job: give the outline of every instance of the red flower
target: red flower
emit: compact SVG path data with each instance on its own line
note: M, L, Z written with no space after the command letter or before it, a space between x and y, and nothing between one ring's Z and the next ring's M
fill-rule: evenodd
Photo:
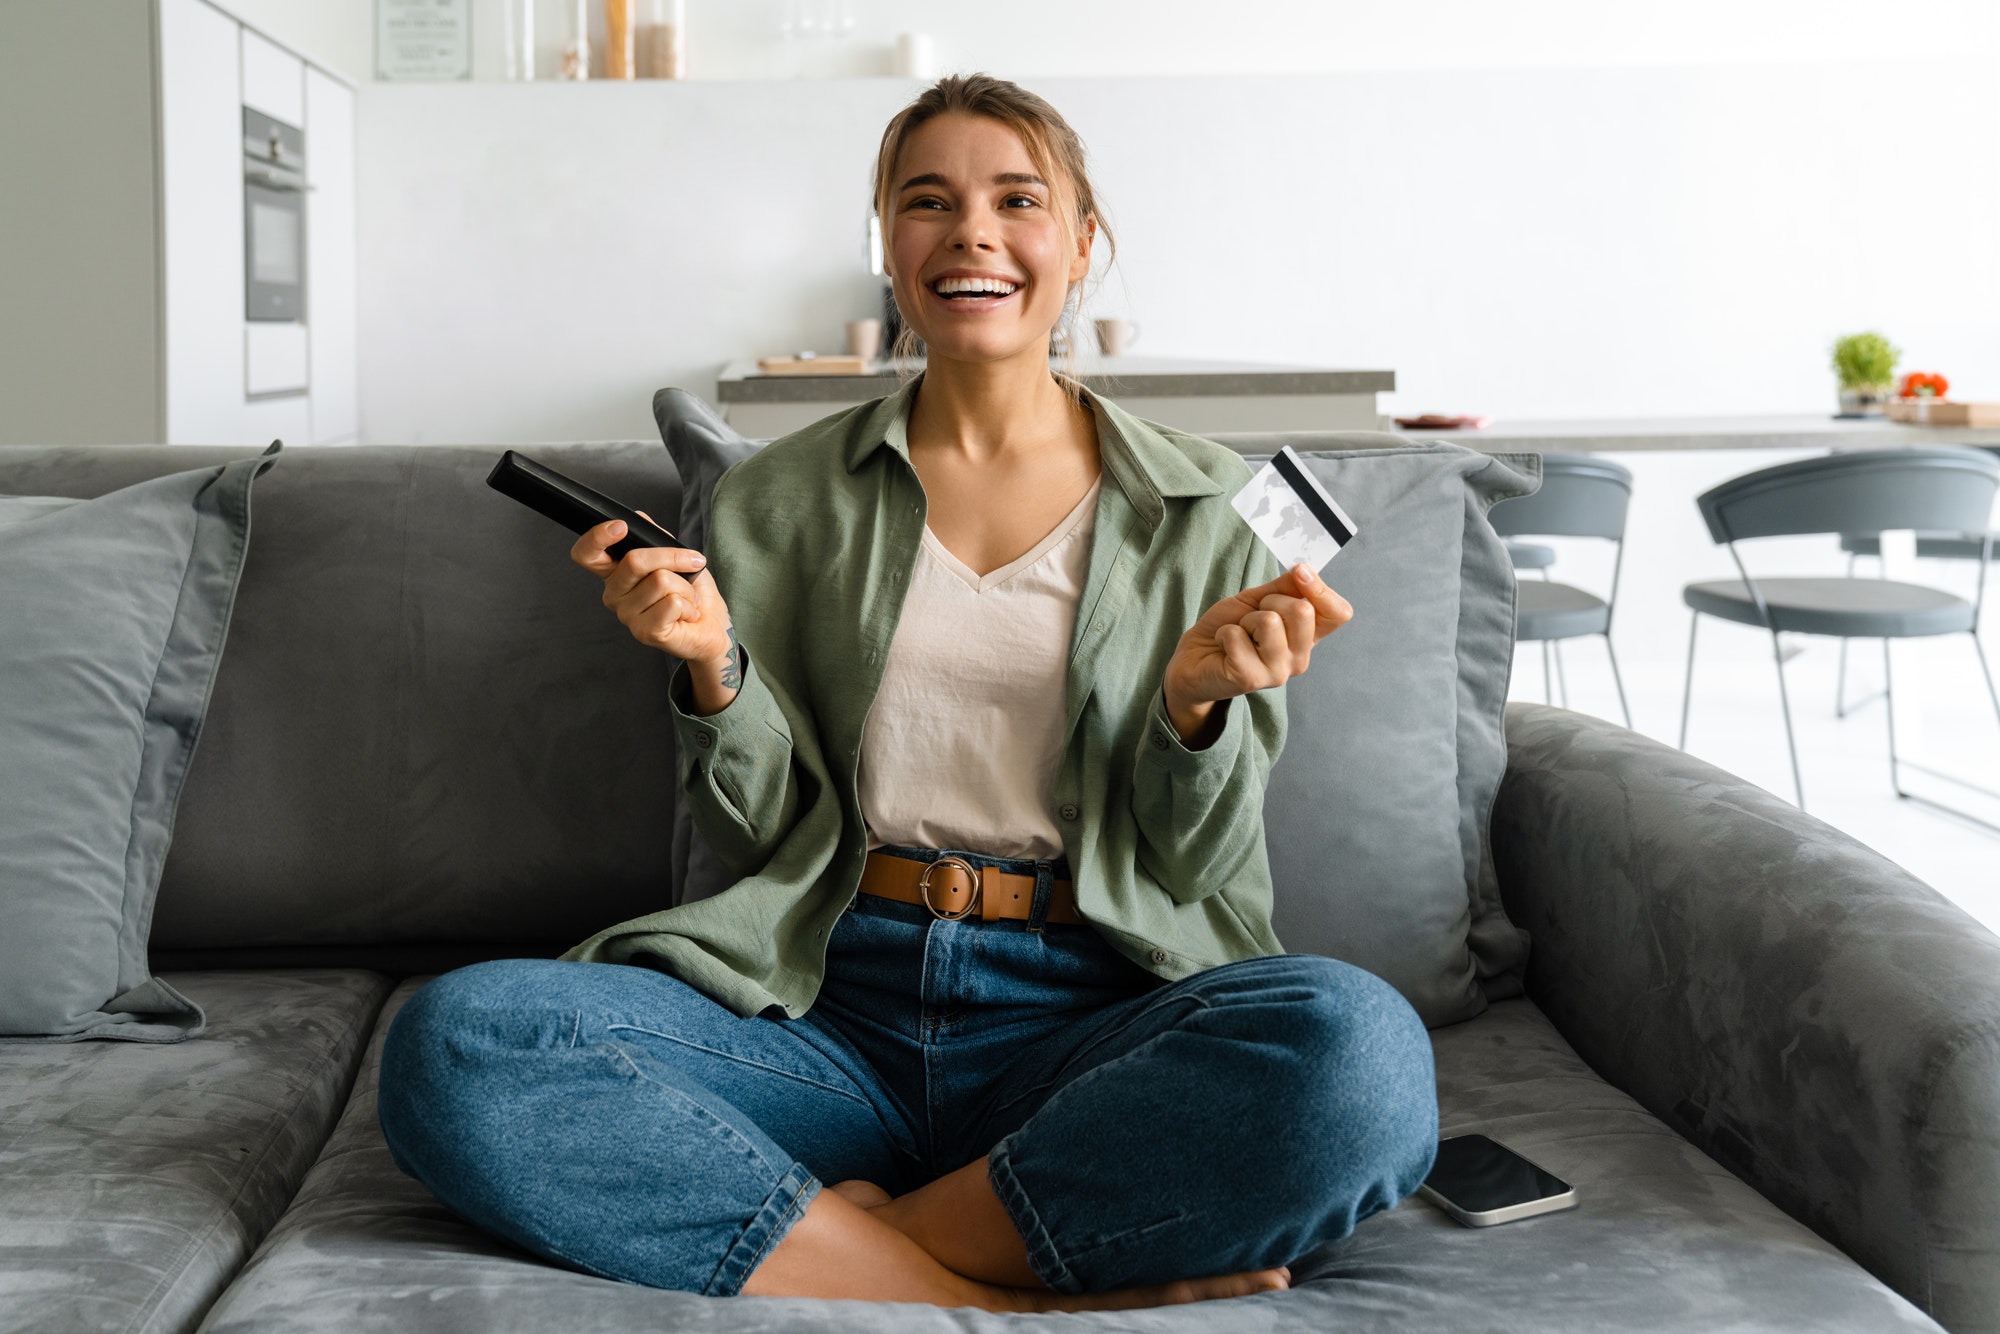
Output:
M1904 377L1898 394L1904 398L1929 397L1943 398L1948 393L1949 381L1941 374L1926 372L1911 372Z

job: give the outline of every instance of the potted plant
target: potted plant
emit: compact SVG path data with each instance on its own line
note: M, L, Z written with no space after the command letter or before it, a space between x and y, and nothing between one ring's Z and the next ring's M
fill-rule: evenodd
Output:
M1876 417L1884 415L1884 406L1894 389L1894 371L1901 352L1880 333L1864 332L1839 338L1832 347L1832 365L1839 379L1839 418Z

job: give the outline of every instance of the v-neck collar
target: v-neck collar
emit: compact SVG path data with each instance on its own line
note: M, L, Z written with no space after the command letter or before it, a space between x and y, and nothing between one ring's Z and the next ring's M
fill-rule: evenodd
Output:
M953 575L964 583L976 594L983 594L1003 585L1017 574L1039 563L1057 546L1069 537L1093 509L1100 493L1103 479L1102 472L1072 510L1029 550L1014 560L983 575L979 575L949 550L925 523L921 539L924 547Z
M1163 498L1217 495L1222 489L1151 425L1085 388L1082 396L1098 418L1101 478L1108 476L1135 509L1149 531L1157 527L1164 514ZM888 448L908 462L907 429L910 409L922 378L921 374L893 394L857 409L848 419L845 464L851 474L879 449Z

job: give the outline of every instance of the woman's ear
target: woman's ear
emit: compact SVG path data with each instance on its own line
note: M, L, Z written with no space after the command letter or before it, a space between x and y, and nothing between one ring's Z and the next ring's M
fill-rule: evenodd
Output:
M1069 278L1070 283L1078 282L1089 273L1093 243L1097 228L1097 221L1093 215L1085 218L1076 238L1076 253L1073 257Z

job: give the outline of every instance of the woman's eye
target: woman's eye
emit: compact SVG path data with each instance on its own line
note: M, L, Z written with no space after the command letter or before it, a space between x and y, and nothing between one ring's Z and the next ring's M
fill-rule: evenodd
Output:
M1023 203L1031 207L1038 206L1039 202L1035 197L1024 195L1015 195L1007 198L1006 203L1010 205L1017 203Z

